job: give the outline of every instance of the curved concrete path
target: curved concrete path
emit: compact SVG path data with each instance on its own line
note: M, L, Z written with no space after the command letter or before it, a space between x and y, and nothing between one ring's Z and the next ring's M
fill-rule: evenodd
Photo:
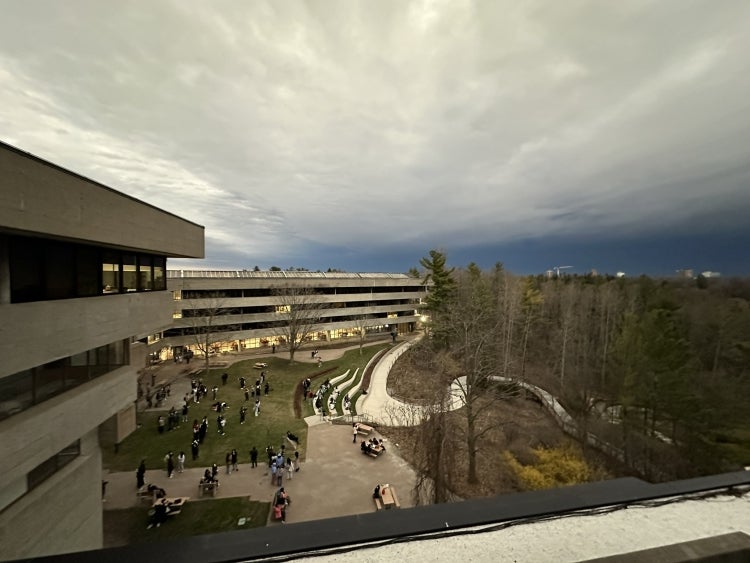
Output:
M361 410L358 406L358 411L365 419L381 425L400 427L417 425L421 423L425 415L426 407L402 401L391 396L388 392L387 383L390 370L398 358L420 339L419 338L401 344L390 350L380 360L373 370L368 393L361 402ZM454 381L451 386L448 406L449 410L455 410L464 406L464 390L466 378L462 377Z

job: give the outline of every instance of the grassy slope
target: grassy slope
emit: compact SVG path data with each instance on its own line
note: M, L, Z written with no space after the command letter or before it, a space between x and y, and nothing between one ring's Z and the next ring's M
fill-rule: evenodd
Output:
M189 423L183 423L175 430L159 435L157 431L157 418L161 412L138 413L138 423L142 426L122 442L117 453L109 450L104 452L103 466L113 471L134 471L141 459L145 458L148 469L162 468L165 453L170 450L176 453L183 451L187 454L186 467L206 467L214 463L222 466L227 452L234 448L238 449L241 463L249 462L249 450L254 445L259 449L261 461L267 444L277 449L285 440L286 431L290 431L300 437L303 457L306 443L307 427L304 420L294 418L293 398L296 385L303 379L322 370L314 363L293 363L275 356L262 359L268 363L266 373L272 389L269 395L261 398L261 415L254 418L252 408L254 400L245 403L243 393L239 387L239 377L245 376L249 385L253 385L261 372L252 367L258 358L235 363L231 367L212 370L203 380L210 394L198 404L190 403ZM336 374L349 369L363 368L374 354L389 344L382 344L365 348L361 357L358 350L349 350L342 358L323 363L323 369L336 366ZM206 439L201 447L199 460L192 462L190 452L193 419L201 420L204 415L208 416L209 428ZM219 387L218 399L228 403L226 433L223 437L218 434L216 422L217 413L211 410L212 401L210 390L215 384ZM239 425L239 409L244 403L249 407L245 425ZM225 370L229 375L227 386L222 386L220 376ZM166 405L179 404L182 398L172 395ZM303 416L309 415L308 406L303 409ZM323 381L314 381L314 388Z

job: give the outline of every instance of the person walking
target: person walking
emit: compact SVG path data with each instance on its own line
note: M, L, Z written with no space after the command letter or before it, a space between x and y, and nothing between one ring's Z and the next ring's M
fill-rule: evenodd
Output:
M145 459L142 459L138 467L136 472L137 482L137 487L138 489L142 488L145 484L145 471L146 473Z
M227 452L226 456L225 457L226 467L226 471L227 475L231 474L231 452Z
M295 451L294 453L295 459L294 461L295 465L295 472L298 472L300 469L299 454L300 456L299 451Z
M168 478L172 478L175 467L174 462L173 453L170 451L165 457L166 465L166 469L168 474Z
M282 463L278 464L277 473L276 472L277 483L276 481L277 486L281 487L283 483L284 469L284 464L282 460Z
M358 425L355 421L355 423L353 423L353 442L355 445L357 441L358 429Z
M177 459L177 469L178 473L182 473L184 471L184 467L186 459L186 456L184 452L185 451L181 451L178 456Z
M255 446L254 445L250 451L250 454L251 468L253 468L257 467L258 452Z
M238 471L238 454L237 450L233 448L231 452L231 458L232 468L234 472Z

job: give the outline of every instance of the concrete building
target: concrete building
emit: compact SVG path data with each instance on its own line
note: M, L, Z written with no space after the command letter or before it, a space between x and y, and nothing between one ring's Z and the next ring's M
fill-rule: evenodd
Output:
M0 358L0 491L0 558L13 559L102 547L102 490L101 443L115 443L134 429L137 370L146 363L147 346L136 341L171 322L173 301L166 287L167 257L203 257L204 228L0 142Z
M361 334L390 333L402 334L414 331L420 322L418 309L427 289L420 280L402 274L380 273L332 273L297 271L192 271L168 270L167 285L174 298L173 324L159 336L151 336L150 349L163 360L188 348L199 354L204 354L206 330L212 332L208 346L212 353L285 345L289 335L287 329L291 309L305 308L316 320L300 334L301 339L312 342L328 342L346 338L358 338Z

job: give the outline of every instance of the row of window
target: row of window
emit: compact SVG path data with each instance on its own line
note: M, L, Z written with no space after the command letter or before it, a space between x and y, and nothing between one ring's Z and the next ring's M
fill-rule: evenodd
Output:
M128 353L129 346L126 340L112 343L1 378L0 379L0 420L4 419L112 371L129 363Z
M75 459L80 455L80 439L73 443L40 464L27 474L27 491L30 491L41 484L50 477Z
M175 314L175 318L187 318L204 317L229 314L234 315L242 315L272 313L287 313L291 310L291 305L266 305L264 306L242 307L224 307L212 309L194 308L196 309L184 309L179 313ZM411 305L412 309L416 304L411 300L386 300L375 302L356 302L331 304L331 306L320 309L321 313L330 310L352 308L373 307L406 305Z
M185 336L190 336L211 333L232 332L267 329L270 330L278 330L287 325L287 321L268 321L247 323L221 324L211 324L210 326L202 322L196 320L194 325L168 329L163 332L164 337ZM367 315L365 319L381 319L385 321L391 320L395 322L399 317L414 317L414 309L397 313L380 313ZM352 322L356 323L361 322L361 316L356 315L352 316L330 317L321 319L317 324L323 324L329 322ZM213 317L213 323L215 323L220 319ZM191 321L184 321L188 323Z
M54 240L15 236L9 236L8 240L11 302L16 303L95 296L106 294L157 290L166 290L166 257L134 253Z

